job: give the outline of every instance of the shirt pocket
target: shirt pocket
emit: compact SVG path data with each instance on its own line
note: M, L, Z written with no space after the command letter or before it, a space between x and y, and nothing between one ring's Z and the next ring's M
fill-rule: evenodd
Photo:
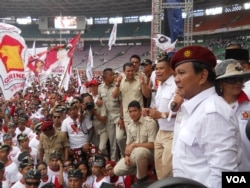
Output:
M144 143L148 142L148 133L147 135L146 131L142 131L140 134L140 138L139 143Z
M103 93L101 93L100 96L102 98L106 98L107 96L107 94Z
M202 155L203 157L203 152L199 145L197 141L196 134L194 132L185 130L183 132L182 130L179 136L179 140L181 143L181 154L182 154L186 157L184 158L189 158L196 159L201 157Z
M137 139L137 135L135 131L131 132L131 137L133 142L135 142Z

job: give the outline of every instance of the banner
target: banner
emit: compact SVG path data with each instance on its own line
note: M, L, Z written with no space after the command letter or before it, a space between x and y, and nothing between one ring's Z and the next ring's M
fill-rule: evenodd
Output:
M91 46L90 45L88 60L87 61L86 72L86 76L88 80L89 81L93 79L93 74L92 70L93 66L93 55Z
M20 36L21 30L14 26L8 24L2 23L0 23L0 68L1 72L0 77L0 86L4 96L5 100L9 100L15 93L23 89L24 87L25 82L24 63L26 50L27 48L24 39Z
M114 25L110 36L108 46L109 46L109 50L111 50L112 45L114 45L116 40L117 34L117 23L114 23Z
M168 8L164 10L165 31L165 34L169 36L172 40L173 41L177 39L185 37L184 36L184 21L182 17L182 12L181 8ZM181 3L181 1L179 0L165 0L166 3Z

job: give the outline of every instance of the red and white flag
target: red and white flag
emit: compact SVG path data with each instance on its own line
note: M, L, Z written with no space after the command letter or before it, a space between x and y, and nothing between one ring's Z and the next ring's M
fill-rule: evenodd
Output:
M114 25L110 36L108 46L109 46L109 50L111 50L112 45L114 45L116 41L117 33L117 23L114 23Z
M77 35L77 36L70 40L66 48L66 49L68 48L69 49L67 55L68 56L64 58L64 63L68 63L67 64L64 69L64 72L61 78L61 81L59 85L59 88L61 88L63 87L66 92L68 90L68 86L70 81L70 77L72 72L72 68L73 62L72 57L74 52L76 48L76 46L80 38L80 34Z
M27 48L24 39L20 36L21 30L18 28L14 26L8 24L2 23L0 23L0 68L1 72L0 77L0 86L4 96L5 100L9 100L15 93L23 89L24 87L25 82L24 63L26 50Z
M27 67L33 72L40 82L41 85L50 75L62 75L65 73L65 69L67 69L68 65L73 54L75 49L75 47L80 37L80 33L73 38L69 40L68 44L64 45L55 46L45 51L43 51L39 53L37 53L38 51L36 47L36 55L29 58Z
M88 80L89 81L93 79L93 74L92 70L93 66L93 55L91 46L90 45L88 60L87 61L86 72L86 76Z

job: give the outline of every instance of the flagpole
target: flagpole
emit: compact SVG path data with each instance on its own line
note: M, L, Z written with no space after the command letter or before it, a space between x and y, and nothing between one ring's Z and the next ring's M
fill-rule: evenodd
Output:
M62 28L60 26L60 40L59 38L60 42L60 46L61 45L62 33ZM60 17L62 20L62 15L60 11Z

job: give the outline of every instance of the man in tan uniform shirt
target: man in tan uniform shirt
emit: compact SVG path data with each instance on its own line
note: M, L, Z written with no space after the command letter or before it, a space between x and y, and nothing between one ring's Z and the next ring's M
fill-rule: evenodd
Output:
M114 168L114 174L118 176L129 175L136 174L137 182L130 187L132 188L141 187L145 186L148 182L147 181L147 172L148 166L154 162L154 141L156 137L157 131L157 126L156 121L147 117L143 117L141 113L142 112L140 103L137 101L133 101L129 103L128 108L129 114L132 120L128 125L127 130L127 137L125 153L125 157L120 160Z

